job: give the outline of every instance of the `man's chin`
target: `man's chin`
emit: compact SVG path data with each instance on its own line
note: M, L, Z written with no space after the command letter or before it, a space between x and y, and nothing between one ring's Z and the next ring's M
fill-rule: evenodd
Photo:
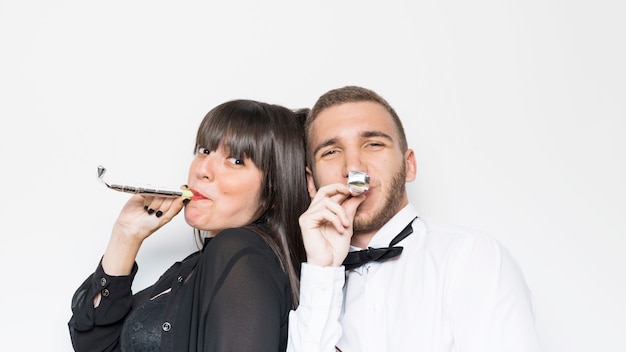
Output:
M376 225L375 226L374 216L370 212L364 211L358 211L354 218L353 229L354 233L363 232L368 232L374 230Z
M397 211L395 204L386 204L386 206L375 209L358 209L354 219L353 228L354 233L365 232L376 232L388 221L393 217Z

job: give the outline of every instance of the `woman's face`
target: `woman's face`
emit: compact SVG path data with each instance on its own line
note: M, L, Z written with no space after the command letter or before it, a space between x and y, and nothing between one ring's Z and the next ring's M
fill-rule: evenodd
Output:
M199 148L189 170L188 185L194 195L185 208L185 220L191 226L197 229L207 231L213 236L223 229L243 226L252 222L258 214L261 202L260 196L263 179L263 173L249 158L241 159L232 156L220 145L217 150L209 151L203 148Z

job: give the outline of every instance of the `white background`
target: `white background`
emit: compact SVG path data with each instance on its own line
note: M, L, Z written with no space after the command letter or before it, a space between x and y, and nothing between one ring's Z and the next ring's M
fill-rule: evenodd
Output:
M404 122L410 145L417 152L418 178L408 189L422 216L484 230L499 239L517 258L536 299L538 328L545 351L626 351L626 281L624 252L626 248L626 165L624 136L626 131L626 1L490 0L462 1L200 1L0 1L0 174L2 202L0 210L0 344L24 351L71 351L67 324L72 294L85 277L95 269L115 218L128 195L107 190L95 180L98 163L107 166L109 180L177 186L185 183L198 123L211 107L233 98L251 98L296 108L310 106L324 91L352 83L376 90L394 106ZM153 282L169 265L195 249L191 230L180 217L145 242L138 259L140 270L134 287L141 288Z

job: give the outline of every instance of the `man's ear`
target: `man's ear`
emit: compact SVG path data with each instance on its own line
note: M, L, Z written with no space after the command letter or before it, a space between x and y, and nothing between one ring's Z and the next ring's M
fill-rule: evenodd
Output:
M411 182L415 180L417 171L417 165L415 155L413 150L409 148L405 154L404 160L406 165L406 175L405 182Z
M317 189L314 181L313 174L312 170L307 166L306 169L307 187L310 198L313 199L317 193Z

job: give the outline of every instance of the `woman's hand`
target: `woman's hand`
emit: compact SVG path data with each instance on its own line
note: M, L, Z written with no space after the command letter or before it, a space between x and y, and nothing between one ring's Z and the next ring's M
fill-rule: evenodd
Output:
M121 236L129 240L135 240L141 242L161 227L167 223L183 209L183 199L179 198L159 197L150 196L134 195L127 202L122 209L113 227L113 236Z
M108 245L102 260L103 269L108 275L117 276L130 274L140 247L143 241L153 233L168 222L181 211L185 203L183 203L184 198L173 198L133 195L123 207L114 225Z
M341 266L349 250L354 216L358 207L365 199L365 195L351 196L350 190L346 185L337 183L322 187L318 190L307 211L300 216L299 221L307 256L307 263L319 266Z

